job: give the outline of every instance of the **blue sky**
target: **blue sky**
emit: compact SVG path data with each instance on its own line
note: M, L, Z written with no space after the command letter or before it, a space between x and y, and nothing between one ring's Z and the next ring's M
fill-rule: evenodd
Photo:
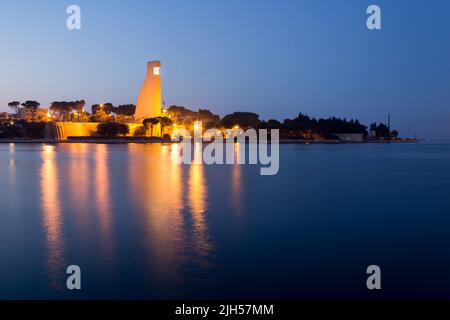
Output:
M146 72L146 61L158 58L163 62L163 96L166 103L209 109L222 115L236 111L251 111L260 114L262 119L295 117L300 111L318 117L338 116L359 119L365 123L385 120L388 113L392 113L393 125L405 136L417 135L428 138L448 138L450 134L450 26L448 20L450 1L442 0L421 1L302 0L193 0L111 1L101 0L43 1L1 0L0 5L0 37L1 41L0 78L0 110L7 110L7 102L14 100L36 99L44 106L55 100L85 99L89 105L100 102L111 102L115 104L135 103ZM366 27L366 8L371 4L380 5L382 12L382 31L369 31ZM82 30L70 32L66 27L66 8L72 4L80 5L82 12Z

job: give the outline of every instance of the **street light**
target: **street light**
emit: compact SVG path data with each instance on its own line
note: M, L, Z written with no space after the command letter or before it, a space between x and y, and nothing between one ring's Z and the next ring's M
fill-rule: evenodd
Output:
M201 122L197 121L194 123L194 129L197 130L201 129L202 127L202 126Z

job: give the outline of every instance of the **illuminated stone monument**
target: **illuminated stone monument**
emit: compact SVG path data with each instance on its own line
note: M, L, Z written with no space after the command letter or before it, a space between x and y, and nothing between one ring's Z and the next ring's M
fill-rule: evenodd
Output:
M152 61L148 62L147 69L147 73L145 81L141 91L139 95L135 113L134 118L137 120L141 120L147 118L159 117L162 116L162 91L160 71L161 69L161 61Z

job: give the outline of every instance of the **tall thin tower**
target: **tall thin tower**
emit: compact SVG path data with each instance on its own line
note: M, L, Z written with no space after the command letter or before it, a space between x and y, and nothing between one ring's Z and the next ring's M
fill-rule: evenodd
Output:
M389 112L388 117L388 127L390 133L391 130L391 115Z
M161 73L161 61L152 61L147 63L147 73L145 81L138 98L135 115L135 120L141 120L147 118L159 117L162 116L162 96Z

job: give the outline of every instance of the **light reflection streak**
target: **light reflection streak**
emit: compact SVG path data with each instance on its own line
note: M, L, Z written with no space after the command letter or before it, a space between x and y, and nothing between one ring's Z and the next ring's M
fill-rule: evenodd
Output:
M10 143L9 146L9 164L8 169L9 173L10 181L11 186L16 186L16 170L15 151L15 145L14 143ZM17 193L15 192L10 192L14 195Z
M172 162L172 158L177 156L177 145L129 145L129 156L130 162L129 166L130 174L129 178L135 203L139 210L136 211L145 213L146 231L148 236L150 264L156 277L167 286L173 286L182 279L179 269L183 262L183 255L186 244L183 231L183 198L182 167Z
M95 147L95 175L94 182L96 211L98 216L100 237L101 242L102 254L107 261L109 266L113 256L112 214L110 188L109 166L108 161L109 152L108 145L102 144L97 144Z
M194 244L198 255L203 256L203 257L208 256L211 250L211 246L209 241L206 217L207 201L207 191L203 168L203 165L194 163L190 166L189 181L189 190L188 201L191 211L193 223ZM203 152L201 144L196 143L194 146L194 158L200 158Z
M72 206L74 209L76 219L81 230L79 234L81 239L88 239L84 236L83 232L87 227L87 219L90 217L86 214L89 212L89 197L88 193L89 189L89 183L88 179L89 175L88 164L88 144L71 144L69 147L71 155L70 162L70 176L69 181L71 190L70 194L72 198Z
M41 153L42 158L41 177L41 203L43 215L43 223L46 234L46 247L48 252L47 263L51 279L52 286L61 291L63 282L60 281L60 277L64 272L64 260L63 253L64 243L61 230L62 224L62 217L58 178L59 173L56 161L56 155L55 146L43 145Z
M242 173L242 169L243 165L238 164L238 160L241 153L245 155L245 151L246 143L234 143L234 155L235 161L231 168L231 180L230 184L231 188L230 199L230 203L233 210L235 214L241 215L244 209L243 206L243 196ZM251 146L248 147L251 148Z
M8 202L7 206L11 206L10 207L7 212L14 212L15 206L19 203L17 202L19 193L17 183L17 172L15 156L16 155L15 148L15 144L11 143L9 145L9 154L8 177L9 181L8 186L8 190L2 191L7 194ZM12 219L17 221L18 217L17 215L11 215Z

